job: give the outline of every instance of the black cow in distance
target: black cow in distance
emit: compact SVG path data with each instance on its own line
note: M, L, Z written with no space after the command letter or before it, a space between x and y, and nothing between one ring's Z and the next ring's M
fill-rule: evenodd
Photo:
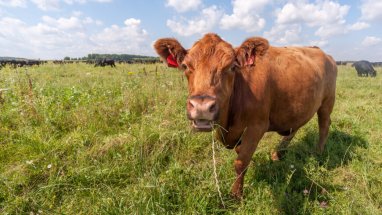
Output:
M357 75L360 77L366 77L370 76L372 77L376 77L376 72L371 63L367 61L363 60L353 63L352 67L353 66L354 66L357 72Z
M116 67L115 62L113 59L100 59L96 61L95 66L95 67L99 66L104 67L108 65L110 65L112 67Z

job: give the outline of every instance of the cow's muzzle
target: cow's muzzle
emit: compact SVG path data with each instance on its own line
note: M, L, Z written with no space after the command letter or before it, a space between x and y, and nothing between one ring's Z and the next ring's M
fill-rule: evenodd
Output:
M213 128L214 121L216 121L218 115L219 109L218 105L215 98L211 96L208 96L204 95L202 96L193 96L188 99L187 104L187 114L188 118L192 121L192 126L195 131L202 131L207 132L212 130Z

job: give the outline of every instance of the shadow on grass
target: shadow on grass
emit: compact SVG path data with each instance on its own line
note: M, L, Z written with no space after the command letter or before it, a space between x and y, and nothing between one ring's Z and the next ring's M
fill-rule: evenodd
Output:
M318 132L311 128L301 140L293 140L288 148L285 157L280 161L274 161L267 159L255 159L254 175L249 175L247 183L256 184L266 183L269 186L276 202L276 206L281 214L303 214L312 212L312 204L317 204L318 207L325 208L329 206L332 198L330 193L336 191L347 188L328 182L328 176L331 170L347 165L356 155L355 151L357 147L365 148L369 147L367 141L359 135L351 135L336 129L330 132L326 145L324 153L319 156L316 152L316 144L318 141Z

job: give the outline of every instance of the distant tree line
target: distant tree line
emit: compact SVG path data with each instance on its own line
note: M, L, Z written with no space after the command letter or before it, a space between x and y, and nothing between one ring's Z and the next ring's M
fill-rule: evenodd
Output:
M96 62L100 60L106 60L104 59L113 60L116 62L120 62L133 63L138 62L143 63L148 62L146 63L159 62L159 58L158 57L144 56L140 55L122 54L89 54L86 56L82 57L74 58L67 56L62 59L65 61L77 61Z
M154 57L137 55L125 54L88 54L86 60L90 60L107 59L112 59L116 61L121 61L138 60L155 60L160 58Z
M358 61L336 61L336 65L354 65L352 64ZM371 65L375 67L382 67L382 62L371 62Z

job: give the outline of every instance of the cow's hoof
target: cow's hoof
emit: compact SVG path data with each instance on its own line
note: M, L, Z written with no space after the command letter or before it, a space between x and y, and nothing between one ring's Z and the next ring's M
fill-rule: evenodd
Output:
M271 153L271 157L272 161L279 161L280 159L280 158L277 151L275 151Z
M239 194L231 192L231 195L232 199L236 200L237 201L241 201L243 199L243 195L241 194Z
M317 145L319 146L316 147L316 151L317 155L322 155L324 152L324 146Z
M272 161L277 161L281 160L285 157L286 151L274 151L271 153L271 157Z
M231 193L230 193L232 198L239 201L243 199L243 193L242 189L239 188L239 189L234 187L231 191Z

